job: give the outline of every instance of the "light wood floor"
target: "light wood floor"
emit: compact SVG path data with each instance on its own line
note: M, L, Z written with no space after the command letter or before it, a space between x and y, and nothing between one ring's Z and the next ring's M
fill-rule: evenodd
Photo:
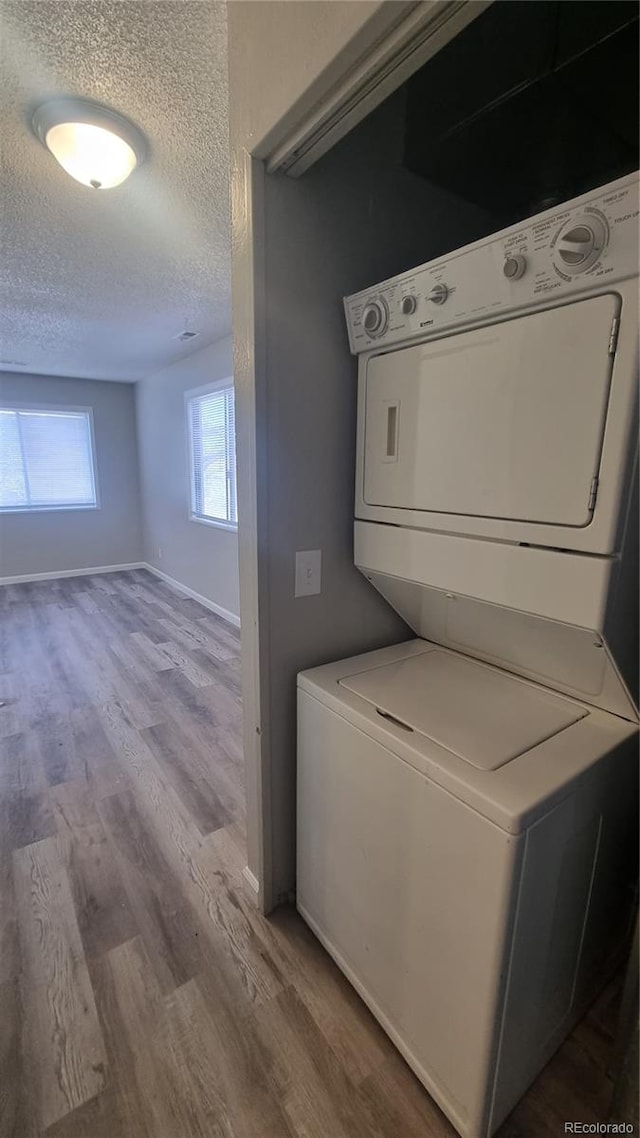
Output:
M268 922L254 910L243 891L243 810L237 633L223 621L142 571L0 588L0 1138L359 1138L449 1138L454 1132L293 909L281 910ZM558 1138L565 1120L605 1120L611 1089L606 1071L614 997L608 992L553 1060L501 1131L502 1138Z

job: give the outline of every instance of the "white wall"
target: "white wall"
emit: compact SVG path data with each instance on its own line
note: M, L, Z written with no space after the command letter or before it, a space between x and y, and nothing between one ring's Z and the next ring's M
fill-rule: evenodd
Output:
M236 533L191 520L189 516L189 486L184 392L232 375L232 343L230 335L137 383L136 392L142 507L144 527L144 560L234 616L239 614L238 581L238 541Z
M0 373L0 401L47 406L80 406L93 408L94 430L100 506L98 510L56 511L0 515L0 578L139 562L142 557L142 549L134 390L132 384L7 373Z
M289 120L295 121L314 103L314 86L321 80L323 89L327 83L336 82L388 26L401 17L411 5L381 0L306 0L297 3L290 0L234 0L228 7L229 63L231 86L232 143L254 153L258 144L264 144L273 128Z

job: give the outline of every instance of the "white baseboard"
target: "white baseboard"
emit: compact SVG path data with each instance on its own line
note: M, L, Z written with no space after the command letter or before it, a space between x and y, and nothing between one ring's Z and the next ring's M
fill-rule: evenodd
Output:
M131 563L66 570L59 570L34 574L0 577L0 585L7 585L50 580L80 576L86 576L138 569L147 567L145 562Z
M253 873L247 864L242 871L243 882L252 900L256 905L260 905L260 886L258 880Z
M178 581L149 563L142 563L140 567L146 569L169 584L180 592L195 600L203 606L218 615L237 628L240 628L240 620L237 615L219 605L187 586Z
M65 570L59 570L33 574L0 577L0 586L58 579L80 576L86 576L140 569L146 569L166 582L180 592L190 597L234 626L240 629L240 620L238 616L193 590L147 562L139 562Z

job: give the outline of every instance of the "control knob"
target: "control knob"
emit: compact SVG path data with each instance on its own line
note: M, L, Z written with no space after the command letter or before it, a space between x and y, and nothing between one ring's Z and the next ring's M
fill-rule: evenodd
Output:
M433 286L427 297L428 300L437 305L441 305L445 303L449 295L449 291L446 285L442 283Z
M369 337L375 338L383 334L386 329L388 321L388 310L386 302L381 298L371 298L366 303L363 311L362 322L364 328Z
M401 310L404 315L412 315L417 310L417 300L414 294L408 294L403 297L401 304Z
M573 219L562 228L558 234L553 256L556 267L562 272L568 275L576 275L592 267L598 259L606 243L607 236L605 224L599 216L589 214Z
M503 267L503 273L506 278L513 281L518 280L523 276L526 270L527 264L525 256L521 254L513 254L506 257Z

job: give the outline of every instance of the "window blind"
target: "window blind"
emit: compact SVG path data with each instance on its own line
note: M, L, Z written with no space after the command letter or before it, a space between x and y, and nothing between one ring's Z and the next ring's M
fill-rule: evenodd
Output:
M97 506L91 426L89 411L55 411L1 407L0 412L0 511L21 511L78 507L89 508Z
M188 401L188 412L191 447L191 503L192 515L201 519L221 522L233 526L237 525L236 461L235 446L235 407L233 385L199 396L194 397Z

